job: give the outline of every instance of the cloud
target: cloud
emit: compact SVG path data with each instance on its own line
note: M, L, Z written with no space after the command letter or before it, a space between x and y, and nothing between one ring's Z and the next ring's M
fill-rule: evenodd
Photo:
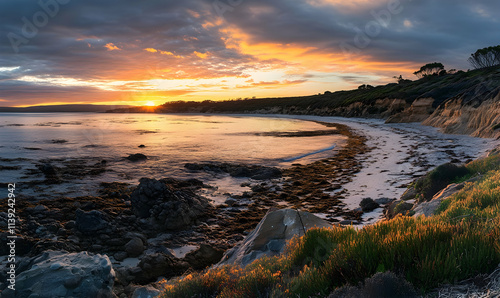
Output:
M316 93L317 83L325 84L331 82L331 90L344 88L344 83L355 84L372 77L378 80L401 74L408 76L417 68L428 62L440 61L448 68L465 69L469 67L466 60L475 49L497 44L500 8L496 0L467 1L463 0L398 0L355 0L351 1L329 0L290 1L286 0L248 0L227 2L230 9L217 11L212 0L159 1L114 0L104 1L97 0L73 1L49 9L42 7L44 3L60 3L56 1L2 0L0 7L0 98L11 101L17 92L22 101L32 96L34 102L61 96L84 101L90 98L110 100L114 91L101 87L116 81L130 81L130 86L141 88L150 79L177 80L200 80L214 78L250 78L255 81L235 85L267 88L282 87L285 96L287 86L302 87L303 92ZM53 86L22 81L27 77L43 79L57 77L70 82L88 82L99 86ZM33 17L44 13L48 16L42 22ZM294 84L289 74L302 74ZM230 85L221 85L221 89L230 94ZM265 71L281 76L265 76ZM27 87L26 92L19 88L19 84ZM200 91L207 86L200 85Z
M282 87L288 85L295 85L307 82L307 80L288 80L280 81L276 80L272 81L267 81L253 82L253 80L248 80L244 82L248 82L250 84L244 85L238 85L235 87L241 89L258 87L269 88L275 88Z
M112 43L107 43L105 46L108 50L109 51L118 50L122 50L116 46Z

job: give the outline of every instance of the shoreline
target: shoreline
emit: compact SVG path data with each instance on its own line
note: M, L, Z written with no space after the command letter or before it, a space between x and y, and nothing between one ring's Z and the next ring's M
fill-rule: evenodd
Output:
M148 284L149 278L141 276L145 260L152 255L167 255L174 260L170 268L174 277L200 266L195 256L203 249L207 249L217 255L237 244L248 234L271 208L292 208L313 213L334 224L357 225L362 226L372 224L382 219L382 207L369 212L362 212L359 207L360 200L368 197L376 201L386 198L385 204L400 197L409 182L423 175L431 168L449 160L462 161L474 159L495 146L496 141L457 135L443 135L435 129L418 124L384 124L381 120L332 117L284 115L241 115L248 117L265 117L288 118L319 123L327 127L334 127L341 134L348 137L346 144L336 147L334 156L304 165L295 164L282 170L283 178L274 180L251 181L248 186L251 192L231 196L232 201L212 208L202 217L195 220L190 228L176 231L164 231L154 228L147 220L138 218L131 209L130 198L134 189L140 186L121 183L101 183L100 195L72 198L58 197L54 199L27 202L21 200L17 206L20 217L26 220L19 225L25 241L19 248L26 250L22 254L32 257L51 249L73 252L87 251L110 256L112 264L120 273L119 284L126 293L130 282ZM82 208L86 213L97 211L101 220L107 224L108 229L89 234L76 231L75 212ZM207 186L200 180L184 181L172 179L164 182L173 189L194 197ZM123 254L126 246L134 240L143 243L140 255ZM103 236L112 234L111 238Z
M331 191L330 195L341 195L341 202L352 212L360 211L360 203L363 198L396 200L400 198L406 190L408 185L416 179L425 175L429 170L447 162L464 163L479 158L500 144L500 140L495 139L474 137L463 135L442 133L438 128L423 125L417 122L387 124L381 119L302 115L264 114L232 114L233 116L270 117L302 120L320 123L326 126L337 123L348 126L353 133L365 138L367 150L358 156L360 164L359 172L353 174L342 187ZM363 225L372 224L384 219L383 208L378 208L371 212L364 212L357 224ZM322 218L332 222L323 212L311 212ZM380 200L384 203L388 200Z

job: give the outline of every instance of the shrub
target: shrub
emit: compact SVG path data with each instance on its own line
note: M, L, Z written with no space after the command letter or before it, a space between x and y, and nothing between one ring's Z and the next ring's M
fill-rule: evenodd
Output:
M419 201L428 201L438 192L444 188L449 184L456 179L470 174L469 169L463 166L459 166L449 163L447 163L439 166L430 172L425 176L419 179L415 184L415 189L420 195Z
M479 174L483 174L489 171L500 169L500 152L497 151L496 153L490 155L489 157L476 160L473 161L467 164L466 167L471 173Z

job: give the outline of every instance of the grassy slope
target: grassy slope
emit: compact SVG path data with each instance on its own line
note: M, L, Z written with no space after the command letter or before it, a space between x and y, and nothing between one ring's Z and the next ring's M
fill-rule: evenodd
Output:
M279 257L261 259L243 269L233 266L228 266L199 273L195 273L165 284L166 289L162 297L308 297L312 295L327 296L332 290L348 283L355 284L379 271L392 271L403 276L422 292L427 291L444 283L450 283L492 271L500 261L500 153L487 158L475 161L467 165L468 171L484 175L479 181L469 183L459 192L443 202L435 216L428 218L421 217L417 218L400 216L394 219L357 230L350 228L315 229L308 231L306 235L290 242L287 254Z
M225 101L219 102L208 101L202 102L171 102L163 105L162 112L188 112L194 109L203 112L207 111L220 112L239 112L256 110L275 107L287 107L294 106L301 110L308 108L312 109L319 108L335 108L345 106L355 102L362 102L366 104L372 104L378 99L403 99L409 102L413 102L416 98L434 97L436 106L448 99L459 95L468 89L472 88L482 82L488 81L497 82L500 80L499 66L491 68L462 72L440 76L433 76L414 81L410 81L400 84L394 83L369 89L361 90L340 91L336 92L309 96L276 98L265 98Z

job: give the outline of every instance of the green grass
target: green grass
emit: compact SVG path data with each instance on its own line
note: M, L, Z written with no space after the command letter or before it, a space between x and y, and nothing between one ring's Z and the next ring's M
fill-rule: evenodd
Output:
M487 158L475 161L465 166L473 173L485 173L477 182L467 182L463 189L443 202L434 217L415 217L402 216L361 229L334 227L327 229L311 229L302 238L294 238L288 245L286 254L278 257L259 259L244 269L234 266L227 266L189 275L166 283L162 297L325 297L335 289L348 284L355 285L378 272L391 271L403 276L422 293L446 283L451 283L473 277L478 274L491 272L500 262L500 158L498 154Z

